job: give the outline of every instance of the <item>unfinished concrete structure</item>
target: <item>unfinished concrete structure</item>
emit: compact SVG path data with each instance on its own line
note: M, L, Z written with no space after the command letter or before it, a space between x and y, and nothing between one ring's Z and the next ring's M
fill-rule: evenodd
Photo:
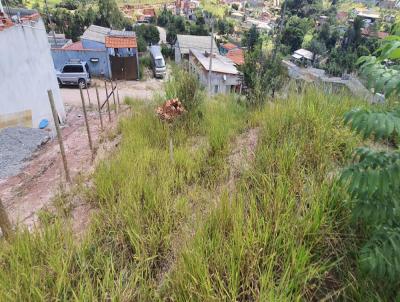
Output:
M0 124L0 128L16 126L23 126L37 128L41 120L46 119L52 124L52 114L49 102L47 91L52 90L60 121L63 122L65 118L65 111L56 77L47 36L44 24L37 12L30 10L10 10L10 16L0 12Z

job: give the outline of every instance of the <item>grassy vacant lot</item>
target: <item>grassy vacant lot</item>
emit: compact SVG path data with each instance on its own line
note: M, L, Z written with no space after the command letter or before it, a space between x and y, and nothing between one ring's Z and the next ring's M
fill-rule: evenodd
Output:
M378 296L356 271L353 251L359 243L349 224L349 216L341 190L335 186L335 175L359 141L342 123L343 113L355 105L355 101L346 96L326 95L314 89L290 93L287 99L266 104L263 108L250 110L232 97L218 97L204 103L194 122L180 121L173 127L174 163L170 161L168 145L169 128L158 121L154 113L154 106L133 102L134 116L119 123L123 141L113 158L101 163L94 174L94 189L85 195L98 210L84 240L77 242L62 217L48 215L41 230L35 233L19 232L11 243L0 242L0 301L94 301L249 301L352 300L376 300ZM229 156L236 147L238 135L259 128L257 148L249 169L235 177L233 186Z

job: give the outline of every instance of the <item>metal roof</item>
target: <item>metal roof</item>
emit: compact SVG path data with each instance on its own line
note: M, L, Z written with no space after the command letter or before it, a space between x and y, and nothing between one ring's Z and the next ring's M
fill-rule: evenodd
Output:
M84 39L98 42L103 43L105 43L105 37L110 33L111 29L109 28L99 26L95 25L91 25L83 34L81 38Z
M217 54L213 54L212 65L212 71L221 73L237 75L239 73L233 61L223 56ZM210 60L209 56L206 56L204 51L202 52L198 50L194 49L190 49L190 53L197 59L206 71L209 71L209 64Z
M211 36L203 36L183 35L177 35L177 44L179 45L180 51L183 54L189 54L189 49L194 49L202 51L206 50L210 52L211 46ZM215 49L218 48L214 40L214 45Z
M109 35L110 36L127 37L136 37L136 36L135 32L131 31L126 31L114 30L110 30Z
M312 60L313 58L313 54L312 52L305 49L299 49L295 51L294 54L300 55L300 56L305 58L309 60Z

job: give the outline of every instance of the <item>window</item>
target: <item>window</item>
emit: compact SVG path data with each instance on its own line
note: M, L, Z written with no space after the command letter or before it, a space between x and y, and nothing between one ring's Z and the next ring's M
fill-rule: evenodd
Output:
M161 68L165 67L165 63L163 59L159 58L161 59L156 59L155 61L155 65L157 68Z
M217 94L219 89L219 87L220 86L216 85L214 87L214 93Z
M63 73L79 73L83 72L83 66L81 65L66 65L63 69Z

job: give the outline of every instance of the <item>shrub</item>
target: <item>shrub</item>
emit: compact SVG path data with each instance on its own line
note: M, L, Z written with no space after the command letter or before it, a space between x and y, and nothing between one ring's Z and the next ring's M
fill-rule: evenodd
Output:
M194 75L180 67L173 67L173 70L169 80L166 82L165 87L166 97L167 99L178 98L182 103L185 109L191 114L197 113L200 105L203 101L204 97L203 91L198 80Z

